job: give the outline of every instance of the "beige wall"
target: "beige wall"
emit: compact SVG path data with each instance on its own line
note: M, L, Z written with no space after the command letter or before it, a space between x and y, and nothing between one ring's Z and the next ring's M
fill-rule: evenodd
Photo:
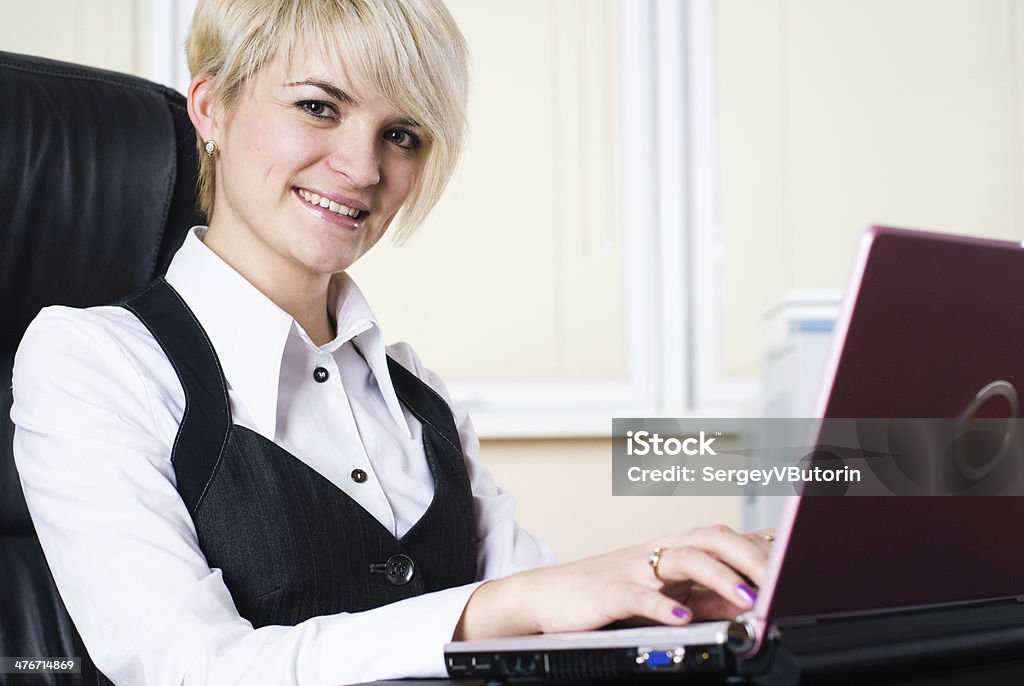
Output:
M20 0L0 0L0 51L30 54L144 76L146 68L146 0L48 0L36 2Z
M1024 5L1014 0L719 0L717 6L721 233L723 238L723 353L728 374L759 374L759 316L788 289L844 288L857 237L866 226L877 223L1015 239L1023 238L1024 101Z

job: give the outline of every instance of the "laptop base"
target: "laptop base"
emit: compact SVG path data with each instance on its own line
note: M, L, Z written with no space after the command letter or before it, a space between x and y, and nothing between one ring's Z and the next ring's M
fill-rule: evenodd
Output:
M535 678L569 681L611 680L639 677L677 677L685 675L687 681L702 674L719 677L733 666L734 658L724 644L689 646L684 649L671 647L629 648L614 650L555 650L491 653L478 652L447 656L448 673L454 677L473 677L486 679L488 683L500 683L508 679Z
M773 628L770 644L751 660L738 660L736 674L748 676L758 686L789 686L797 684L862 682L873 673L894 677L901 672L920 674L924 670L945 670L1006 660L1024 655L1024 598L978 604L875 614L856 618L826 619L804 622L783 622Z

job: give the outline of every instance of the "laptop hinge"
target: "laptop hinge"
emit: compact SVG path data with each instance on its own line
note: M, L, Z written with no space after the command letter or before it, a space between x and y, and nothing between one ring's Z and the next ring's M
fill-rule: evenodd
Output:
M755 683L765 686L780 686L855 674L866 676L876 673L904 670L918 673L1020 657L1024 652L1024 600L1020 597L996 602L925 609L846 618L823 618L816 621L779 622L773 625L765 644L755 657L737 662L739 673L752 676ZM1024 663L1017 668L1024 672Z

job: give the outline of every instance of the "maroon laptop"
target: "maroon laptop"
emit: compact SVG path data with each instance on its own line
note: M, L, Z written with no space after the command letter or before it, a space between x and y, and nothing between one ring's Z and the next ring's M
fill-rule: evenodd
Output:
M449 643L444 650L450 675L497 680L541 676L563 678L677 676L684 682L690 676L734 674L750 677L758 684L794 684L815 676L827 681L849 675L853 670L923 665L973 664L1000 655L1024 655L1024 498L1015 496L960 497L952 496L864 497L790 496L755 608L732 622L711 622L693 625ZM830 418L914 418L1009 417L1019 415L1018 391L1024 392L1024 250L1020 244L876 227L865 233L836 333L819 405L820 416Z
M836 332L819 403L820 416L828 418L870 417L903 418L1019 417L1019 393L1024 392L1024 247L1017 243L872 226L863 237ZM757 644L774 623L912 608L1005 600L1011 604L1024 595L1024 498L1011 496L947 497L807 497L790 501L777 544L785 551L776 557L754 619Z

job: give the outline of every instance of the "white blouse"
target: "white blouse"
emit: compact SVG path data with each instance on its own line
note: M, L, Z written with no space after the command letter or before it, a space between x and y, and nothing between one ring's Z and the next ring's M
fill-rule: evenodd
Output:
M176 684L339 684L405 676L444 676L442 645L447 642L476 583L405 600L364 612L312 618L294 627L270 626L256 630L239 615L217 569L211 569L198 545L193 523L177 492L170 453L184 408L184 393L170 363L143 324L122 307L45 308L28 328L14 361L14 455L35 527L62 597L95 663L115 683ZM336 314L337 338L317 348L296 322L203 244L204 227L195 228L174 257L166 276L205 328L223 366L233 421L279 444L344 491L400 538L427 509L434 489L422 447L420 422L398 402L387 368L385 351L452 403L443 382L423 366L407 344L384 345L380 327L355 283L344 273L333 278L329 295ZM467 414L454 409L476 506L479 581L554 562L550 549L516 524L514 497L497 487L479 458L479 443ZM312 378L318 366L329 371L325 383ZM359 483L350 476L357 468L370 477Z

